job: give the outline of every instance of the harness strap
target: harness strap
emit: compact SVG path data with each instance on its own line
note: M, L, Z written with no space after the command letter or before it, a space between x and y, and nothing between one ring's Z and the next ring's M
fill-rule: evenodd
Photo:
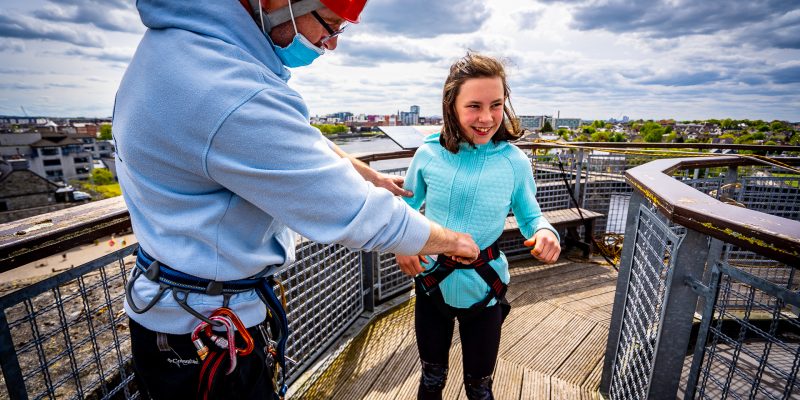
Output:
M496 271L489 265L489 261L498 258L500 254L498 243L496 242L482 251L477 260L468 265L458 263L446 256L440 254L430 273L414 277L416 290L418 295L427 295L431 297L438 310L444 315L451 318L457 315L468 318L480 311L490 303L492 299L496 299L501 303L505 302L505 296L507 289L507 285L503 283ZM474 269L489 287L489 291L483 299L466 309L458 309L447 305L440 290L437 290L440 283L456 269Z
M477 271L486 267L493 271L489 266L489 262L499 257L500 253L498 242L495 242L485 249L481 250L477 259L470 264L462 264L455 261L449 257L444 255L439 255L436 262L429 272L415 277L417 291L422 290L423 293L429 295L438 289L438 285L456 269L473 269ZM487 280L490 288L495 280L491 279L491 283ZM486 279L479 271L479 275L486 280ZM490 274L490 271L485 274Z

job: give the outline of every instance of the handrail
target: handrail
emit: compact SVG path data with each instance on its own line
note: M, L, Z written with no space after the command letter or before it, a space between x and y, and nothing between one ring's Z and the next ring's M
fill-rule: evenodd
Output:
M690 158L662 159L653 161L626 171L626 180L633 187L656 205L669 220L685 227L699 231L726 242L732 243L793 266L800 269L800 222L723 203L673 178L669 174L677 170L689 168L706 168L739 165L751 165L753 161L735 157L692 157Z
M130 218L123 198L119 196L23 219L0 225L0 272L4 272L25 264L72 248L83 243L131 228Z

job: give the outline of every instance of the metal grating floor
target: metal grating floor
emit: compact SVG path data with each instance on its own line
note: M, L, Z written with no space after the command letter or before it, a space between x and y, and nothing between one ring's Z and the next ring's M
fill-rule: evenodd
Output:
M512 279L508 294L513 308L503 327L500 353L495 372L494 392L497 399L599 399L598 390L617 275L610 267L589 263L564 262L553 265L542 265L531 259L512 263ZM315 380L297 393L293 398L310 399L415 399L419 376L419 364L413 329L413 299L376 320L348 345ZM450 359L450 371L444 399L465 399L461 375L461 347L456 328Z

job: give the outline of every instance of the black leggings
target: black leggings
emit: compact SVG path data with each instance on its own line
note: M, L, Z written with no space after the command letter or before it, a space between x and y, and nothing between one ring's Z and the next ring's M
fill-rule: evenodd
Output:
M197 350L191 340L191 334L182 335L162 334L165 341L159 350L158 334L129 319L134 366L138 382L151 399L197 399L198 385L202 364L197 355ZM225 399L235 397L241 399L273 399L272 370L266 367L265 343L263 337L255 327L248 329L255 342L255 348L250 355L237 357L237 366L231 375L225 375L228 366L227 357L218 372L213 391L210 394L209 399Z
M467 318L458 317L459 321L459 330L462 346L462 353L464 374L477 378L490 376L493 371L498 353L503 317L499 303L482 310L476 314ZM421 360L430 363L444 365L448 364L450 348L454 330L455 320L442 314L429 296L420 293L416 296L415 315L415 324L417 344Z

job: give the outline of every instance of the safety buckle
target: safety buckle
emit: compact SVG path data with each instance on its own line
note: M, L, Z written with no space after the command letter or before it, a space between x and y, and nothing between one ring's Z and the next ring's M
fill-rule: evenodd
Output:
M146 278L154 282L157 282L159 278L160 266L159 262L156 260L151 263L146 270L144 274Z
M223 283L218 281L210 281L207 286L205 293L208 295L215 296L221 295L223 292Z

